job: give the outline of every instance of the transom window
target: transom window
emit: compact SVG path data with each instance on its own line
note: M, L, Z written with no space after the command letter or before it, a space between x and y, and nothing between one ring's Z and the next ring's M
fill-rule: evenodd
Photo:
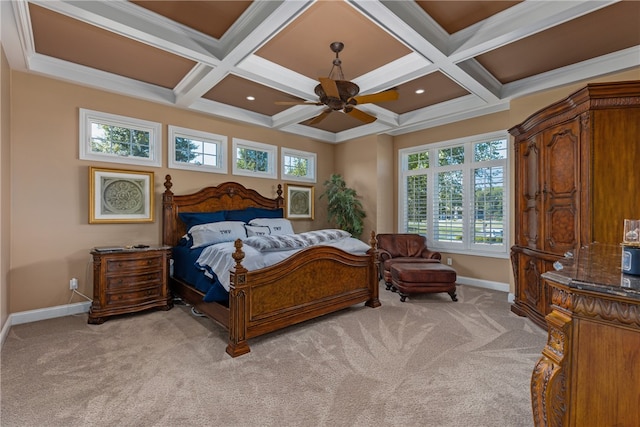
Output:
M79 146L80 159L151 166L162 166L161 145L161 124L154 122L106 113L84 109L80 109L79 132L80 137Z
M226 136L173 126L169 125L169 168L194 170L198 171L220 173L227 173L227 163L226 156L228 139Z
M282 148L282 179L286 179L292 181L316 182L316 154L314 153L296 150L286 148Z
M276 164L277 160L276 156L277 150L276 146L256 142L233 138L233 174L240 175L269 178L277 178L276 174L277 168Z
M426 235L431 246L435 249L449 252L470 253L506 257L508 240L508 183L506 179L508 175L508 138L506 131L400 150L399 231Z

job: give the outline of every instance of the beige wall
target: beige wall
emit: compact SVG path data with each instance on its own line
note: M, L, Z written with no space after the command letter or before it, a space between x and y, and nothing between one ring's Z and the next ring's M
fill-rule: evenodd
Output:
M266 195L273 195L278 181L158 168L131 167L132 169L153 171L155 175L156 205L156 222L152 224L88 224L88 166L93 165L107 167L123 167L117 164L82 161L78 159L78 108L85 108L160 122L164 125L164 165L166 165L166 125L170 124L318 153L318 180L316 184L316 220L293 223L297 232L326 226L326 202L320 198L323 182L334 172L341 173L361 197L367 214L364 230L395 231L397 222L397 149L509 128L541 108L564 97L585 84L577 85L514 100L510 111L401 136L369 136L338 145L328 144L264 128L211 118L202 114L125 97L21 72L8 72L4 56L1 70L2 98L0 172L2 176L0 220L3 246L0 261L1 283L2 307L10 313L65 304L69 302L68 282L71 277L79 278L81 292L91 295L89 250L92 246L137 243L156 244L160 242L161 226L159 219L163 177L169 172L173 177L173 192L181 194L230 180L238 181ZM511 270L508 260L453 254L452 259L461 276L509 283ZM640 70L636 70L601 79L607 81L640 79ZM9 217L11 235L7 240ZM10 155L10 168L6 159Z
M12 236L10 246L11 260L9 276L9 311L15 312L66 304L70 299L69 278L79 278L79 291L91 297L89 251L94 245L159 244L161 240L161 196L165 174L173 176L173 193L182 194L230 180L239 182L268 196L274 196L278 180L262 179L161 168L140 167L78 160L78 110L84 108L163 123L163 161L166 166L166 125L171 124L240 138L318 153L318 183L322 183L334 170L334 145L258 127L228 121L216 120L202 114L125 97L21 72L13 71L12 88L14 95L11 99L12 122L11 165L12 188L11 192ZM88 224L88 166L95 166L153 171L155 176L155 205L156 221L151 224ZM318 208L315 221L294 221L296 232L325 226L326 214Z
M377 218L375 230L379 233L389 233L395 231L397 222L397 210L393 202L395 193L394 180L395 173L393 137L386 135L379 135L377 142L377 166L377 181L376 206Z
M366 215L364 220L363 233L360 237L363 241L368 239L372 231L377 232L377 211L376 207L377 197L377 165L378 155L377 151L378 139L376 136L368 136L337 145L335 153L335 160L336 172L342 174L347 186L355 190L360 198Z
M10 98L10 72L7 60L1 45L0 46L0 330L4 326L9 314L8 277L10 265L10 185L11 181L10 156Z

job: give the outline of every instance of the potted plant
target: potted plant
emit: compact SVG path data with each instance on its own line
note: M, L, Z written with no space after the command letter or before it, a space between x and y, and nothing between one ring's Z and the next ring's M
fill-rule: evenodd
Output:
M324 182L325 191L319 198L327 196L328 210L328 220L339 228L344 230L350 233L357 238L362 234L363 228L363 220L366 216L361 203L355 190L347 187L345 182L340 174L332 174L330 178Z

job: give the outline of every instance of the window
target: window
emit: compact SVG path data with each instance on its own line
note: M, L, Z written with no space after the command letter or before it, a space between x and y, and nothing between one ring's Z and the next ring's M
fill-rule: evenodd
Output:
M479 254L504 257L508 256L507 246L508 216L507 210L508 192L506 177L508 173L507 147L508 139L506 132L502 132L400 150L400 196L399 229L404 232L425 234L431 247L442 251Z
M131 164L149 166L162 166L161 147L161 124L154 122L83 109L80 109L79 150L80 159Z
M276 179L276 162L277 146L233 138L233 174Z
M169 168L184 169L206 172L223 173L227 174L227 164L226 155L228 138L225 136L178 127L169 125Z
M282 148L282 179L294 181L316 182L316 154L308 152L294 150L286 148Z

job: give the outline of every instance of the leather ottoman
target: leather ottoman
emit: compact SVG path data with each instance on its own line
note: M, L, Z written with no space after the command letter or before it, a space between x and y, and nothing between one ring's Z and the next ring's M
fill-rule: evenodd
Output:
M453 301L457 301L456 286L457 273L454 269L445 265L438 263L398 263L391 266L392 286L392 290L399 293L401 301L404 302L409 294L447 292Z

